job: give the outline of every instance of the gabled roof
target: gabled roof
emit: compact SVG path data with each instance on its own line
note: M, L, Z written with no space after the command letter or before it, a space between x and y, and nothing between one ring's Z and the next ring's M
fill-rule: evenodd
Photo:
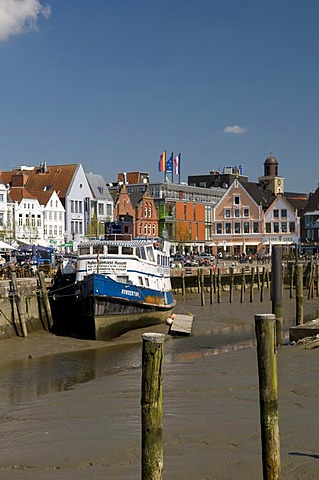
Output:
M69 190L72 180L78 168L79 164L70 164L66 165L51 165L44 168L42 167L35 167L31 170L14 170L5 172L1 172L1 177L4 184L12 186L12 177L20 173L24 175L26 178L25 188L30 192L37 195L40 192L50 191L51 193L55 190L60 198L64 198Z
M86 172L86 177L89 184L91 190L95 199L100 200L106 200L110 202L114 201L113 200L108 189L104 180L103 176L99 174L87 173Z
M131 192L129 195L131 202L132 206L135 208L140 201L141 201L143 197L143 193L141 192Z
M40 167L31 171L26 186L31 192L35 192L56 191L59 197L60 198L64 198L67 194L75 174L78 168L79 164L71 164L67 165L49 165L44 169Z
M34 200L38 198L30 193L26 188L20 187L16 187L12 189L11 188L10 194L9 194L12 201L20 203L23 199L32 199Z
M275 199L276 195L268 189L262 188L258 183L252 182L244 182L246 183L242 183L242 186L258 205L261 205L263 210L266 211Z

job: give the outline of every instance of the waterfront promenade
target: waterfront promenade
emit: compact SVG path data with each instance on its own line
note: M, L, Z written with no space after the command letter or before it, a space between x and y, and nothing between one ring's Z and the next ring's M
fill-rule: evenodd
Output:
M253 304L228 304L200 306L198 295L179 298L178 310L182 313L195 312L194 335L187 338L167 338L164 347L165 356L163 402L164 479L181 480L254 480L262 478L260 437L257 362L253 331L254 313L270 313L271 302L267 300ZM1 415L0 433L1 437L0 470L2 479L29 480L140 479L140 392L141 374L139 352L141 345L140 332L131 332L107 347L111 353L125 344L139 342L134 348L131 368L120 368L111 375L96 377L69 390L48 392L34 399L14 404ZM279 386L279 410L282 474L282 480L312 480L317 479L319 456L316 420L318 404L318 349L309 350L287 345L280 348L277 355ZM83 350L83 362L88 348L94 351L105 350L105 344L51 336L40 332L25 339L13 339L0 342L0 363L2 370L21 358L26 368L43 355L59 355L63 352ZM294 300L284 299L284 315L288 323L294 312ZM309 311L318 306L318 299L313 299L307 307ZM167 327L161 326L148 331L165 331Z

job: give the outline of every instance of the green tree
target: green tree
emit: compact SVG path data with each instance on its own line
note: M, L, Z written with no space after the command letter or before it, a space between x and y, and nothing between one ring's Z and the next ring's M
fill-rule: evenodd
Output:
M89 238L99 238L104 235L104 222L98 221L97 216L94 214L87 228L86 232L86 236Z

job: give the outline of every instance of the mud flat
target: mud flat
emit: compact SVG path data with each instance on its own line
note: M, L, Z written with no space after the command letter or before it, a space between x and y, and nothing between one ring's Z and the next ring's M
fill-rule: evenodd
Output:
M179 311L195 313L194 334L186 340L168 338L163 350L168 352L164 368L163 409L164 478L178 480L229 480L234 478L242 480L255 480L262 477L261 462L257 360L253 337L247 337L246 348L235 342L218 347L213 341L217 331L226 330L230 337L236 328L252 328L254 313L270 313L271 301L251 305L238 303L200 307L198 297L193 296L186 299L180 299ZM140 479L140 388L141 376L140 363L130 368L77 385L71 390L48 393L30 401L15 404L1 416L0 431L1 440L0 475L2 479L29 480ZM279 410L282 474L282 480L313 480L318 478L318 463L319 459L317 425L319 349L306 350L297 346L284 345L280 348L277 355L279 386ZM0 341L0 362L2 366L19 358L31 362L42 355L55 355L67 351L106 348L103 342L89 342L59 337L51 338L50 334L41 333L25 338ZM139 342L141 331L129 333L111 345ZM294 310L293 301L286 301L284 309L288 324ZM314 308L319 301L314 300L308 310Z

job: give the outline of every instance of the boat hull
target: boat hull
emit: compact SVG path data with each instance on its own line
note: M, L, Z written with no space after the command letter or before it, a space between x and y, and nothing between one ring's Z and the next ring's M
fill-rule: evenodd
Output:
M109 340L125 333L130 330L147 327L165 322L172 312L175 305L171 291L166 292L154 291L148 288L143 288L132 285L121 284L99 274L91 274L82 281L69 286L66 291L57 290L54 295L54 288L51 292L51 301L54 324L53 329L55 333L74 336L80 338L100 340Z

